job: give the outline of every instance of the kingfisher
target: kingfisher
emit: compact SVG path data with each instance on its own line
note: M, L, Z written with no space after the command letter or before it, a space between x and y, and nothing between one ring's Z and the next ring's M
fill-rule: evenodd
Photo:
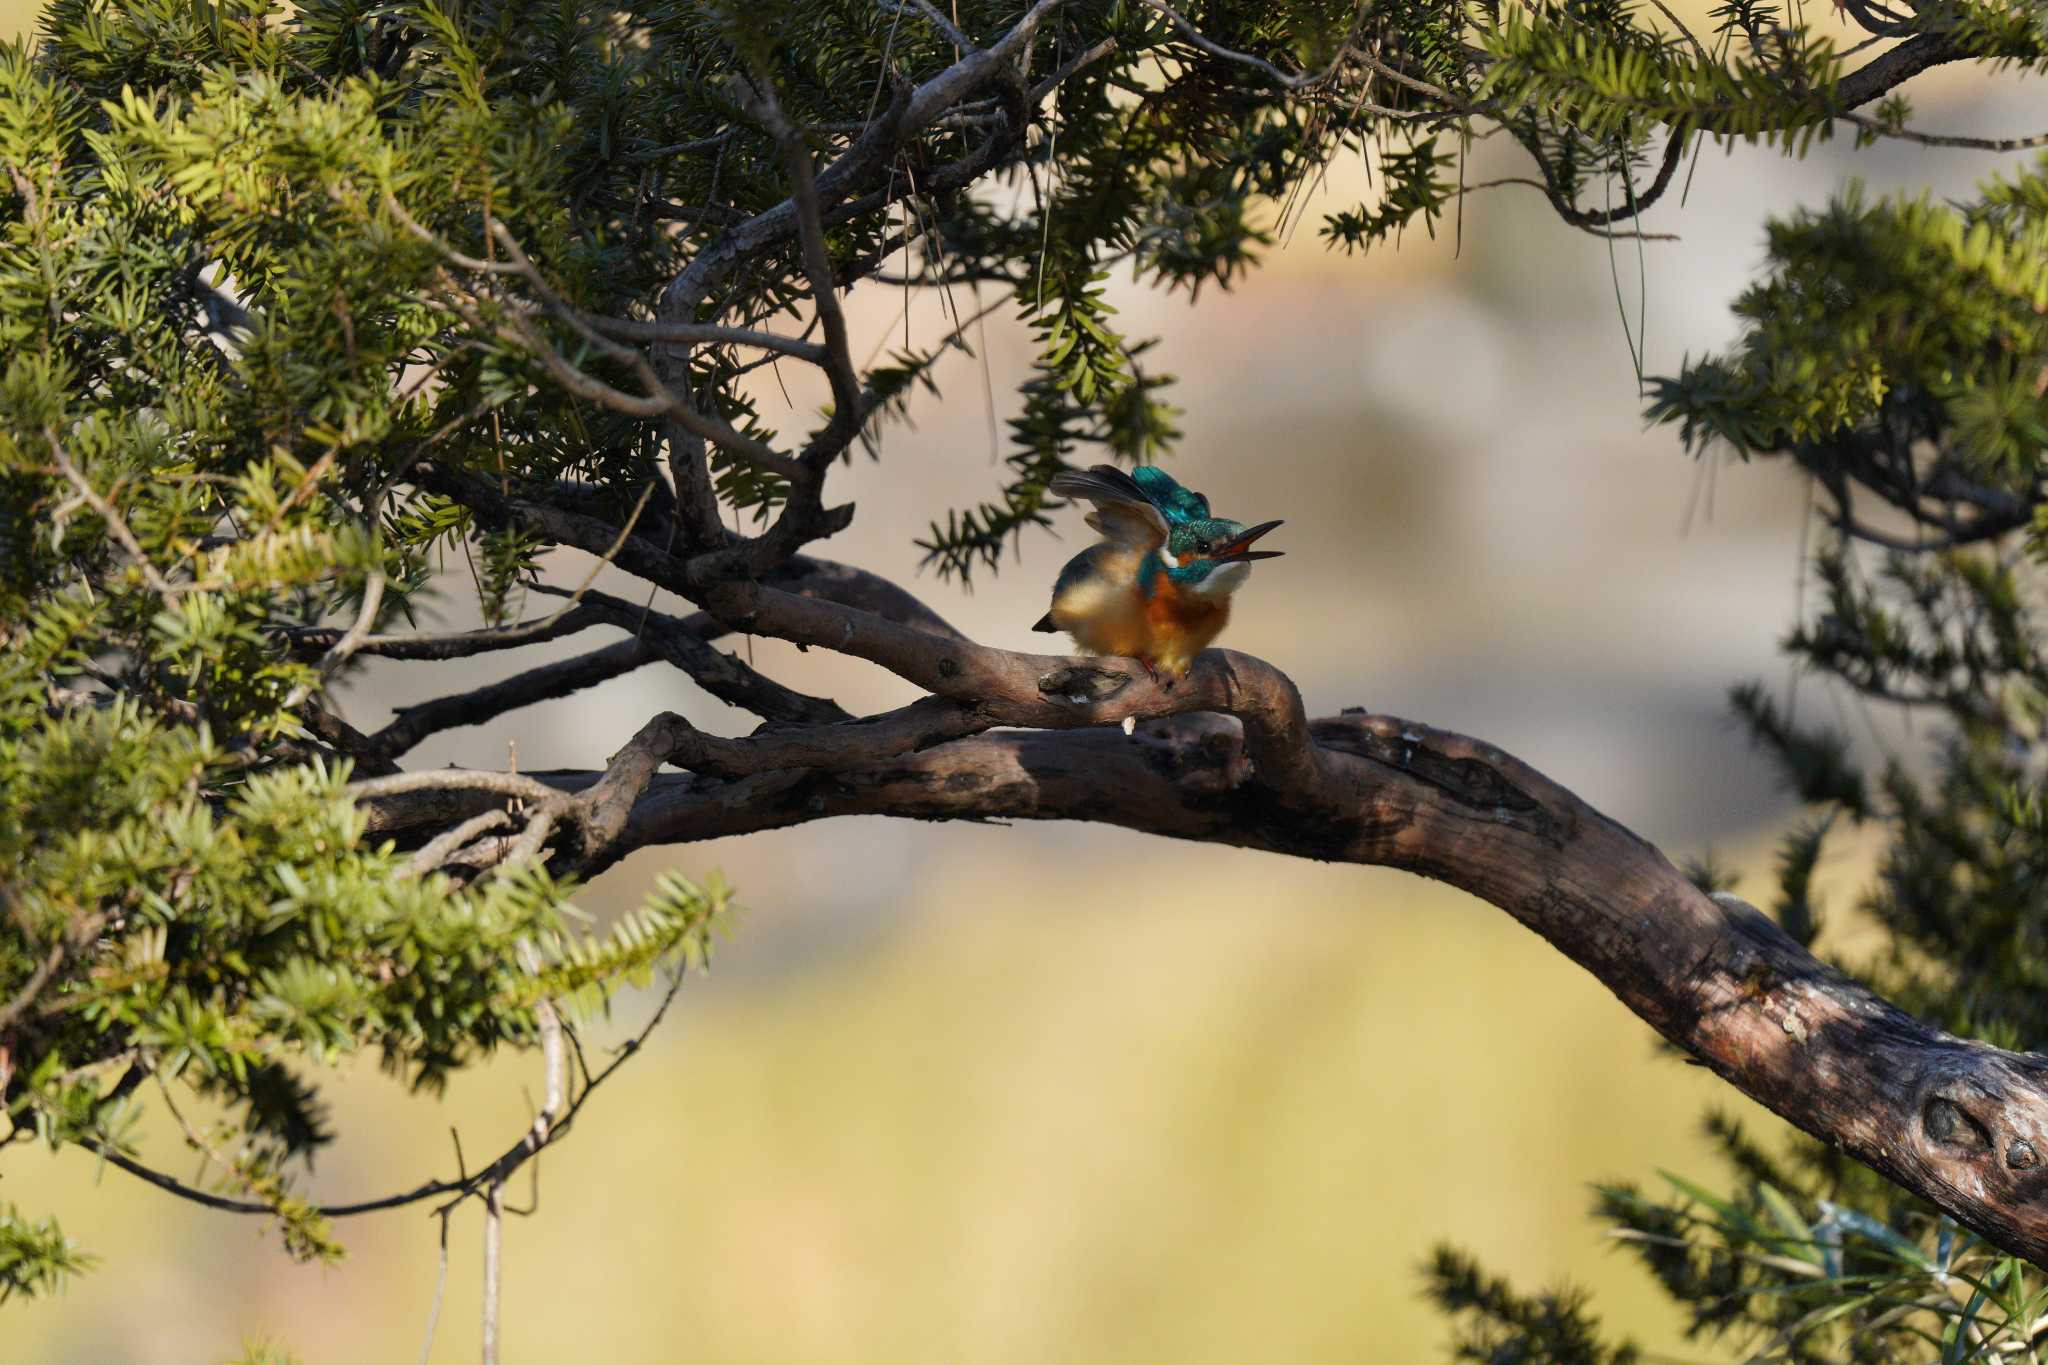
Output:
M1277 520L1251 526L1212 516L1206 496L1185 488L1157 467L1140 466L1128 474L1111 464L1063 472L1050 479L1050 492L1094 503L1086 522L1104 538L1066 563L1055 583L1050 610L1033 626L1036 631L1069 633L1086 652L1135 658L1168 687L1187 674L1197 656L1220 634L1228 620L1231 597L1248 578L1252 561L1280 556L1280 551L1252 549L1254 543L1283 523Z

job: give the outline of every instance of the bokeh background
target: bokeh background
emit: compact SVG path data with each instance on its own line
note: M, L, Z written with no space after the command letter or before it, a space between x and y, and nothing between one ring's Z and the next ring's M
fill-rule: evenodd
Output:
M1713 1361L1584 1214L1588 1181L1718 1174L1696 1125L1710 1103L1774 1123L1702 1073L1657 1054L1651 1033L1557 953L1484 904L1419 879L1074 826L938 827L863 819L635 856L578 898L601 921L634 904L658 870L725 871L748 907L708 977L692 980L654 1045L593 1100L576 1132L540 1164L538 1211L507 1226L504 1323L508 1361L877 1362L1425 1361L1442 1356L1447 1327L1421 1299L1418 1265L1439 1239L1465 1246L1524 1286L1588 1285L1608 1321L1668 1360ZM1362 704L1496 740L1680 857L1712 850L1761 898L1789 805L1725 717L1728 684L1755 676L1791 688L1773 643L1796 615L1807 490L1782 467L1687 459L1669 431L1643 427L1633 345L1653 375L1733 335L1727 306L1760 260L1764 216L1822 201L1848 179L1960 193L1996 159L1833 142L1799 163L1760 150L1711 151L1647 226L1683 241L1607 244L1558 226L1536 192L1512 187L1469 198L1461 216L1367 261L1330 254L1317 237L1318 211L1370 193L1358 165L1337 165L1320 200L1240 288L1189 302L1119 281L1114 300L1179 380L1185 435L1171 469L1243 521L1286 517L1226 639L1291 671L1315 713ZM436 1287L436 1224L417 1209L343 1224L351 1257L337 1268L295 1266L256 1222L197 1210L90 1161L10 1149L0 1196L61 1219L104 1262L60 1297L4 1309L0 1361L85 1363L218 1361L265 1334L320 1364L419 1359ZM986 494L1028 343L999 313L977 359L948 359L945 392L834 485L863 515L823 552L899 577L977 639L1027 649L1051 577L1087 534L1070 513L972 593L920 573L912 540L934 514ZM318 1163L316 1197L363 1198L453 1171L452 1126L473 1164L525 1124L538 1067L509 1056L430 1100L361 1066L331 1086L339 1142ZM662 707L730 733L743 722L652 668L539 711L439 737L412 763L593 767ZM450 690L593 644L587 637L468 664L385 664L345 697L357 725L380 724L398 696ZM1938 73L1915 84L1923 125L1945 131L2028 132L2025 88L1973 73ZM747 642L757 664L862 710L899 703L906 689L864 665ZM474 1357L480 1289L478 1214L456 1218L434 1360ZM935 337L939 305L877 286L855 297L856 338ZM1822 888L1847 895L1868 864L1846 847L1823 865ZM648 1006L628 996L592 1040L624 1036ZM1503 148L1478 145L1471 180L1517 170ZM175 1172L194 1158L159 1130L152 1152ZM470 623L454 581L442 620ZM1842 705L1809 687L1802 709ZM0 5L8 29L33 10Z

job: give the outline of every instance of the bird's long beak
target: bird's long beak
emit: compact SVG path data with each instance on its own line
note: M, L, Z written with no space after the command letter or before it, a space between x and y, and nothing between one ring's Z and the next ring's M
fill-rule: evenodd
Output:
M1251 527L1223 547L1214 557L1221 562L1240 562L1277 557L1285 552L1271 550L1257 550L1248 548L1255 542L1284 523L1280 520L1274 520Z

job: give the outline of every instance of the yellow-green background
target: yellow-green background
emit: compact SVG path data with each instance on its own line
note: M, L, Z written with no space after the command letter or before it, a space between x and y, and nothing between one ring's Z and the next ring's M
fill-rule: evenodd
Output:
M750 906L709 978L693 982L654 1046L593 1101L575 1133L541 1163L539 1211L505 1233L506 1360L639 1362L1230 1362L1436 1359L1446 1331L1419 1296L1418 1264L1439 1238L1470 1248L1529 1288L1568 1280L1594 1286L1606 1318L1674 1359L1712 1360L1582 1214L1589 1180L1654 1181L1658 1165L1716 1176L1695 1126L1710 1102L1757 1113L1701 1073L1655 1056L1651 1035L1558 954L1483 904L1421 880L1078 827L942 828L859 820L635 857L580 898L602 917L633 901L659 868L726 869ZM1227 639L1290 670L1317 712L1359 703L1482 734L1525 756L1678 855L1713 848L1763 879L1785 802L1723 717L1725 685L1757 674L1786 684L1771 645L1795 612L1802 488L1777 467L1687 462L1665 430L1644 431L1616 288L1657 373L1731 334L1726 306L1759 258L1763 213L1821 199L1848 174L1959 190L1988 162L1893 148L1788 163L1754 152L1702 157L1688 204L1652 216L1685 242L1616 249L1558 228L1530 190L1492 191L1398 253L1359 263L1323 251L1313 214L1238 291L1188 303L1117 286L1131 329L1165 334L1157 363L1179 374L1187 435L1174 470L1242 520L1286 519ZM210 1362L270 1333L315 1363L416 1360L435 1288L435 1224L416 1210L344 1224L351 1258L337 1269L293 1265L255 1222L194 1209L83 1158L8 1149L0 1198L58 1215L103 1264L57 1298L0 1309L0 1362ZM992 412L975 362L949 361L946 395L841 482L863 514L826 552L904 577L978 639L1027 648L1048 580L1084 535L1071 515L973 595L917 574L911 538L933 514L992 488L990 431L1029 352L1007 319L988 328ZM451 1124L472 1164L516 1135L538 1081L532 1063L508 1057L436 1100L408 1097L368 1066L332 1087L341 1138L310 1185L325 1198L363 1198L452 1171ZM416 761L590 767L662 706L728 730L739 723L652 669L541 712L436 739ZM346 699L357 724L378 724L400 690L450 691L586 641L459 665L388 665ZM480 1277L475 1210L456 1219L435 1360L474 1357ZM1922 99L1928 127L1990 131L2023 123L2024 88L1961 75ZM903 699L901 685L860 665L757 644L757 663L866 708ZM856 298L858 336L901 342L904 300L882 288ZM190 1175L194 1158L157 1130L154 1159ZM1326 202L1365 192L1350 165L1335 167ZM1823 881L1853 886L1864 860L1841 854ZM646 1008L632 999L592 1039L614 1037ZM930 338L939 312L918 302L907 325ZM1482 146L1474 180L1508 164Z

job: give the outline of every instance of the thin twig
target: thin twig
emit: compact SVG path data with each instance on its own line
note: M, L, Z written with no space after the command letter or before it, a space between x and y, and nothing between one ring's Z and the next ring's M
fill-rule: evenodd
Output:
M386 585L386 578L381 569L372 569L367 576L357 617L354 623L324 656L318 669L323 685L351 657L364 639L368 638L374 626Z
M176 590L155 567L117 509L97 492L71 462L65 453L54 428L46 425L43 434L59 470L80 496L102 519L109 531L130 555L147 584L160 595L173 595Z
M490 1183L485 1195L486 1210L483 1237L483 1255L482 1332L481 1355L483 1365L497 1365L499 1354L501 1276L502 1199L503 1179Z
M1289 91L1298 90L1323 76L1312 77L1304 73L1290 73L1261 58L1220 45L1202 33L1200 29L1177 10L1160 0L1139 0L1147 7L1167 18L1189 43L1211 56L1251 67L1259 71L1275 84Z
M503 627L440 633L370 635L358 643L355 655L404 660L448 660L549 641L603 623L603 618L572 600L544 618ZM270 629L296 649L325 652L343 635L340 628L277 626Z
M824 366L833 392L835 409L830 428L841 429L858 422L860 383L854 368L846 324L824 236L822 210L810 152L802 136L782 110L765 72L755 75L753 110L777 139L791 181L803 267L811 285L814 305L824 336L826 355Z
M479 1196L492 1180L501 1184L536 1153L532 1128L489 1165L473 1173L462 1169L455 1180L429 1180L408 1191L354 1203L312 1206L311 1212L323 1218L343 1218L394 1209L449 1194L456 1197L436 1210L437 1214L450 1212L464 1200ZM558 1120L548 1128L549 1145L565 1137L590 1097L642 1048L665 1018L687 975L680 967L670 973L668 986L647 1024L617 1048L613 1060L568 1101ZM225 1198L193 1187L124 1156L103 1142L87 1138L82 1144L115 1167L180 1198L216 1210L248 1215L272 1215L276 1210L269 1204Z
M732 344L770 351L812 363L821 362L825 357L825 348L803 339L746 328L699 323L665 322L613 317L584 313L583 319L596 330L629 341L682 344Z
M568 658L533 668L491 684L401 707L392 721L363 740L363 752L387 761L398 759L430 736L455 728L483 725L509 712L565 697L631 672L663 657L661 651L645 641L626 639Z
M910 0L909 5L900 4L893 0L877 0L877 7L893 13L900 14L913 7L927 17L941 32L954 47L957 54L978 49L977 45L942 12L928 0Z
M530 777L506 772L449 768L445 769L389 775L361 780L350 784L348 791L353 798L360 800L433 790L472 790L489 792L535 803L548 801L558 796L558 791Z
M1104 58L1116 50L1117 44L1115 38L1105 38L1067 60L1027 92L1026 101L1028 106L1034 108L1063 83L1081 70Z
M418 1360L418 1365L427 1365L435 1338L444 1298L448 1267L448 1238L450 1213L439 1214L438 1262L436 1278L425 1335Z
M511 823L511 817L502 809L491 809L472 817L432 840L416 852L401 871L401 878L408 879L421 876L440 867L478 835Z
M1856 112L1841 112L1834 117L1874 136L1903 140L1923 146L1961 148L1997 152L2019 151L2048 146L2048 133L2009 138L1993 138L1964 135L1938 134L1891 126L1877 119Z

